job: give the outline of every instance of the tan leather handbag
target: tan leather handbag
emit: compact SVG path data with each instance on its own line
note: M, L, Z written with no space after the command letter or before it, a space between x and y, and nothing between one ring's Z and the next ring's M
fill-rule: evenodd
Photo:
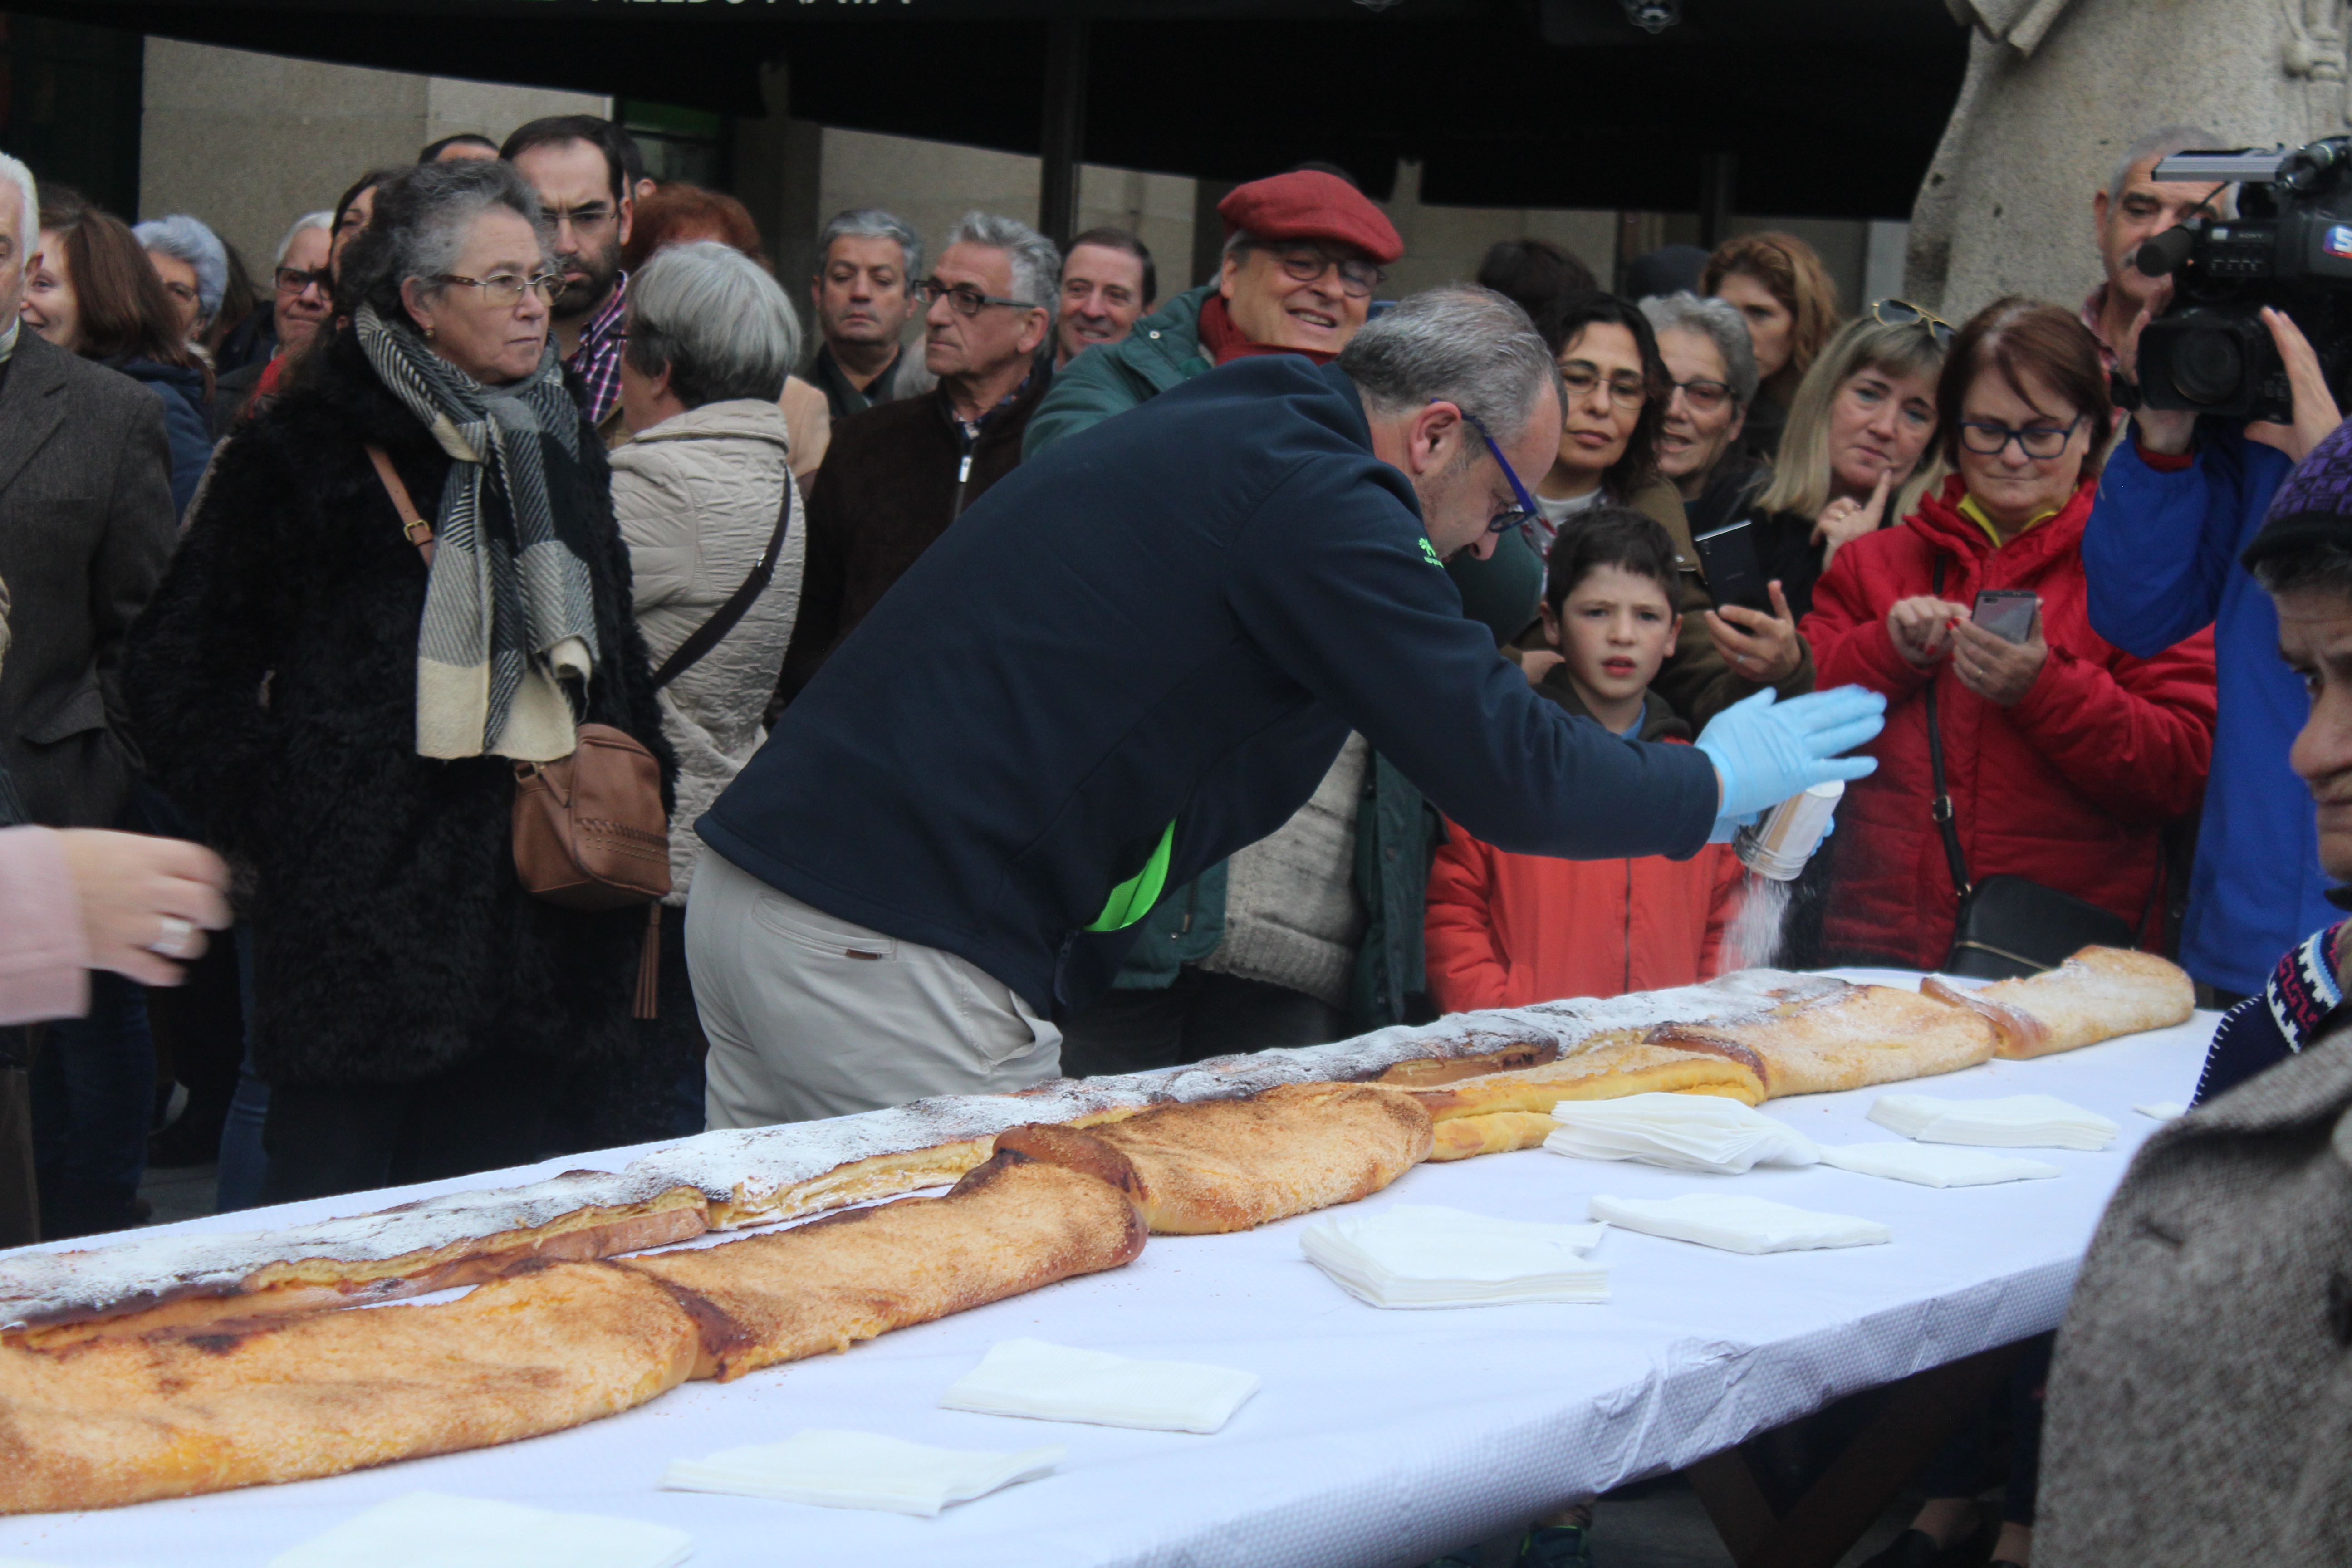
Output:
M612 725L581 723L573 753L548 763L517 762L511 840L517 878L526 892L561 907L597 912L651 903L637 988L635 1016L652 1018L658 951L659 901L672 890L667 816L661 803L659 768L649 750ZM430 565L436 542L431 524L421 516L383 449L371 445L365 448L402 522L404 534Z

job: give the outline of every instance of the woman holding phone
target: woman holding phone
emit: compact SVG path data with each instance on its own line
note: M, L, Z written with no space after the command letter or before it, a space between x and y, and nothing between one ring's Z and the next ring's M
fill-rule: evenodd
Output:
M1934 816L1928 715L1935 711L1956 826L1971 880L2004 872L2031 879L2115 912L2151 942L2162 934L2164 903L2159 828L2194 806L2209 765L2215 706L2211 639L2204 633L2143 660L2124 653L2090 630L2079 542L2115 417L2095 339L2067 310L2012 296L1986 308L1954 337L1936 387L1944 456L1956 470L1900 524L1846 543L1820 581L1802 629L1815 651L1823 687L1858 681L1890 699L1876 773L1849 787L1837 832L1839 890L1825 921L1824 942L1833 960L1938 968L1951 942L1958 895Z

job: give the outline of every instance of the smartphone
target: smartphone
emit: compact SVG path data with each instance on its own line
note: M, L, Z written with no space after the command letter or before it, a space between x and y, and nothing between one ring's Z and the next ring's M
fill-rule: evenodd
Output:
M2030 637L2038 605L2038 595L2030 590L1981 590L1975 598L1972 622L2011 644L2021 644Z
M1717 605L1735 605L1769 613L1771 607L1766 578L1761 569L1751 520L1743 520L1694 538L1694 542L1707 588Z

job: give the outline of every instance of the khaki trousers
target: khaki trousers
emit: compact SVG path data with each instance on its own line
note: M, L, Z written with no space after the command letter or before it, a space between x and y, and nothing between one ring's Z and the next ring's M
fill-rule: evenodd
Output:
M816 909L762 882L706 847L695 869L687 910L686 942L697 1005L709 1041L706 1108L709 1128L740 1128L829 1117L898 1105L925 1096L1002 1092L1034 1086L1059 1075L1061 1033L1009 988L961 956L885 934Z

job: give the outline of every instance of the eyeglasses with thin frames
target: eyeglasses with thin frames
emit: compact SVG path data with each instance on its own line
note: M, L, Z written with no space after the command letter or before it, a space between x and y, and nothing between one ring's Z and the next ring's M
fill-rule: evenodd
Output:
M1573 360L1561 362L1559 367L1564 388L1570 401L1575 401L1588 396L1605 383L1612 401L1621 408L1638 409L1646 402L1649 395L1647 384L1641 377L1629 374L1605 377L1599 367L1588 361Z
M618 208L599 205L590 205L573 209L541 208L543 220L553 229L568 226L575 234L591 234L598 232L618 220Z
M512 273L500 273L486 279L454 274L441 274L438 280L444 284L470 287L478 290L486 303L495 308L510 308L518 304L527 290L537 294L542 302L551 302L562 283L559 274L542 273L527 279Z
M2059 457L2083 421L2080 416L2062 427L2043 426L2015 427L1990 420L1962 420L1958 426L1960 444L1969 451L1981 456L1999 457L2013 440L2028 458L2044 460Z
M1667 395L1669 399L1678 392L1696 412L1711 413L1722 407L1732 396L1732 389L1728 384L1718 380L1702 378L1690 381L1668 381Z
M973 318L984 307L1017 308L1025 310L1045 308L1025 300L989 295L971 284L948 285L934 276L914 284L912 291L916 299L927 308L943 297L950 300L958 313Z
M1498 535L1540 519L1541 512L1537 501L1522 484L1496 442L1480 419L1465 410L1462 414L1464 420L1478 432L1487 449L1501 469L1518 504L1518 510L1499 514L1489 521L1488 532Z

